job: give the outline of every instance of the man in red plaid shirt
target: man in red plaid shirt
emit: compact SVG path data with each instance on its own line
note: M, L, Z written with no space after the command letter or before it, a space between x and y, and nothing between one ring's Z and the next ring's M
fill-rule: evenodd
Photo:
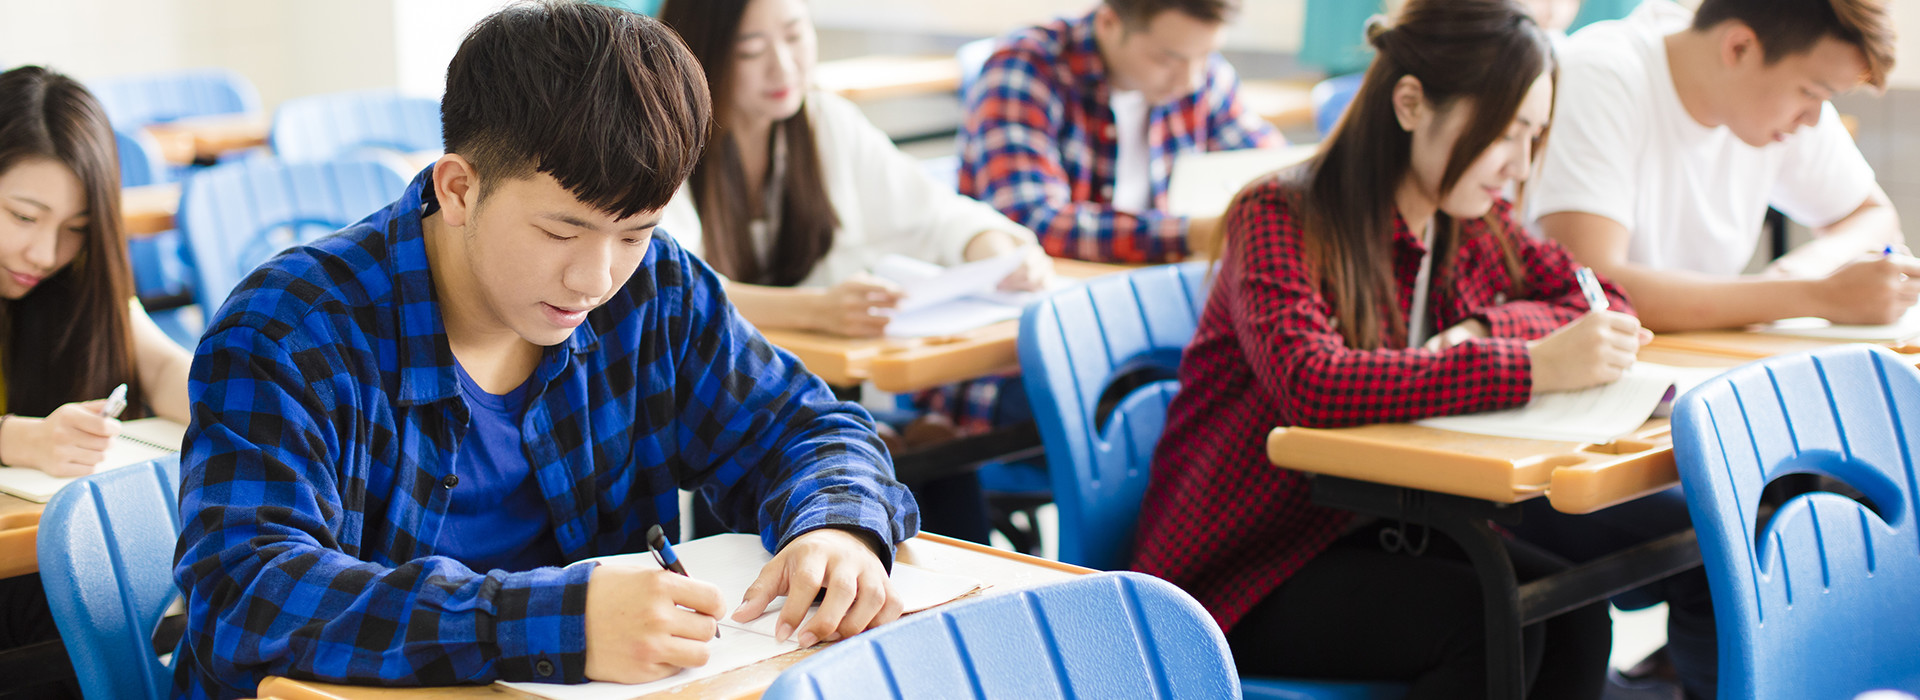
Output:
M960 135L960 192L987 202L1036 233L1049 255L1101 262L1152 263L1178 261L1207 246L1219 227L1219 219L1187 219L1167 213L1167 192L1173 161L1181 153L1284 146L1278 131L1242 106L1236 72L1218 53L1229 23L1239 12L1242 0L1105 0L1092 13L1018 31L1002 39L965 96L968 117Z

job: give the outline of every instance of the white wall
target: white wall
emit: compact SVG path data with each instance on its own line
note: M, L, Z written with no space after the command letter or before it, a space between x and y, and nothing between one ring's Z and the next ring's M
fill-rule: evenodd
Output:
M1064 15L1081 15L1091 10L1098 0L812 0L817 25L840 29L860 29L963 36L990 36ZM1305 0L1249 0L1242 18L1230 32L1229 48L1248 50L1297 51L1304 17Z
M1920 0L1894 0L1889 7L1895 21L1899 37L1896 66L1890 78L1890 87L1920 88Z

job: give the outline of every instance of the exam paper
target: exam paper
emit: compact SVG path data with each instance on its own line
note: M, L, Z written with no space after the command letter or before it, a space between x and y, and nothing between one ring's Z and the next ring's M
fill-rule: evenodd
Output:
M185 426L166 419L156 417L122 422L122 433L112 440L103 460L93 472L98 473L142 463L177 453L184 438ZM47 503L55 493L79 477L55 477L36 469L21 467L0 467L0 491L32 502Z
M1757 332L1769 334L1824 339L1869 342L1890 342L1906 340L1920 336L1920 305L1910 309L1893 324L1879 325L1836 325L1824 319L1807 317L1785 319L1758 327Z
M499 682L503 686L555 700L627 700L670 689L768 659L800 648L796 642L775 642L773 632L786 599L778 597L762 616L743 624L728 617L720 620L721 637L709 643L709 663L648 684L594 682L576 685L516 682ZM729 606L737 606L760 571L772 558L755 535L748 534L723 534L686 542L673 547L691 576L715 585ZM917 612L954 600L982 587L980 581L968 577L936 573L896 561L891 574L895 594L901 597L905 613ZM587 561L658 569L650 552L594 558Z
M1038 298L1038 294L1001 292L997 288L999 283L1021 266L1025 253L1016 251L996 257L947 268L904 256L890 255L876 264L873 273L900 286L905 295L891 312L885 335L895 338L914 338L956 334L1019 317L1026 304Z
M1575 391L1544 393L1536 396L1524 407L1457 416L1436 417L1418 421L1419 425L1459 432L1514 438L1605 444L1631 433L1645 423L1665 401L1672 401L1670 391L1683 391L1710 377L1707 370L1677 368L1642 362L1634 365L1620 380L1606 385ZM1724 370L1710 370L1714 375Z
M1311 157L1317 149L1317 144L1273 149L1252 149L1232 151L1183 153L1176 160L1171 174L1168 193L1169 210L1173 215L1188 217L1218 217L1225 214L1235 195L1249 183L1267 174L1290 167Z

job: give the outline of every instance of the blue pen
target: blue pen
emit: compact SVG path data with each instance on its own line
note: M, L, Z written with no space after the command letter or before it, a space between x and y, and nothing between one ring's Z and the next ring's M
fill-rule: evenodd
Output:
M1893 245L1889 244L1883 249L1883 257L1890 257L1895 254L1895 250Z
M1604 311L1610 309L1610 302L1597 278L1589 267L1581 267L1576 270L1575 277L1581 289L1592 312Z
M647 543L656 561L663 569L682 576L691 577L664 536L664 532L661 526L657 524L650 527L647 536ZM716 625L715 639L719 638L720 634Z

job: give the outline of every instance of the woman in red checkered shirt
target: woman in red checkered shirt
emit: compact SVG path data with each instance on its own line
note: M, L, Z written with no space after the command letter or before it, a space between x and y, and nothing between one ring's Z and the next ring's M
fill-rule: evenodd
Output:
M1521 406L1533 392L1580 389L1617 380L1649 339L1616 289L1606 286L1614 311L1589 312L1565 250L1525 234L1503 194L1527 178L1551 117L1555 73L1549 39L1519 7L1504 0L1410 0L1392 25L1377 17L1368 34L1378 54L1344 120L1314 160L1250 186L1228 212L1228 242L1203 319L1180 368L1182 391L1173 404L1143 506L1134 568L1178 583L1206 605L1226 631L1241 671L1249 675L1393 680L1411 683L1410 698L1485 696L1486 674L1480 584L1458 549L1442 535L1410 552L1403 537L1380 537L1388 525L1310 503L1305 475L1269 465L1262 439L1273 426L1326 427L1395 422ZM1605 603L1570 612L1526 630L1527 678L1534 697L1597 698L1604 686L1611 636ZM1546 542L1509 546L1522 578L1538 576L1585 556ZM1529 520L1551 521L1558 514L1546 509Z

